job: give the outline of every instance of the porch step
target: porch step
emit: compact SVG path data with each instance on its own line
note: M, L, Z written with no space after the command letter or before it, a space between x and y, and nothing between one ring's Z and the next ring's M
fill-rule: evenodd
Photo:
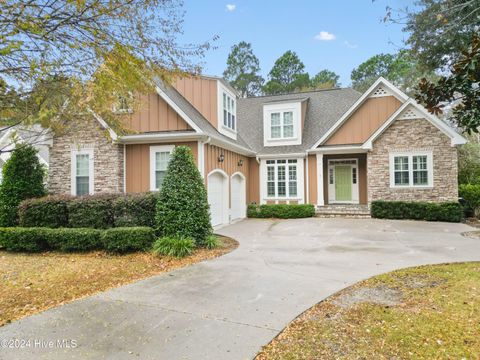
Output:
M368 205L347 204L343 205L338 204L334 205L316 206L316 217L340 217L363 218L370 218L370 210Z

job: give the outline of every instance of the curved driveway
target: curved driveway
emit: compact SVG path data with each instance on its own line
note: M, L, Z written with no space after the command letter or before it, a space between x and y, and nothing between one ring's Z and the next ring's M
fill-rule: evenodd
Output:
M223 257L157 276L74 302L24 319L0 328L0 339L28 339L41 341L76 340L77 348L61 348L61 344L33 343L28 348L15 350L0 349L0 358L7 359L245 359L251 358L283 328L300 313L331 294L364 278L398 268L431 263L480 260L480 241L461 236L460 232L472 230L467 225L459 224L353 219L330 219L313 218L298 220L246 220L221 229L219 233L238 239L241 247Z

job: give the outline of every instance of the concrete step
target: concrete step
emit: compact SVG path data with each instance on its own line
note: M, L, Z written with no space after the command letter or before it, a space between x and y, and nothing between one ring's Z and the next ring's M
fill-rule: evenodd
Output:
M340 204L336 205L317 206L316 211L316 217L340 217L363 218L370 218L370 210L367 205L349 204Z

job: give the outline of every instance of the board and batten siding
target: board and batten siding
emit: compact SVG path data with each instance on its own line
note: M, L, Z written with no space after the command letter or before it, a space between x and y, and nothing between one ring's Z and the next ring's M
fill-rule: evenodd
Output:
M192 130L192 128L176 113L174 109L170 106L156 93L152 93L152 94L140 96L140 102L139 109L130 114L123 114L125 127L134 133L138 133L166 131L183 131Z
M182 146L180 145L189 146L192 150L196 164L198 164L198 142L178 142L176 143L168 143L138 144L126 145L125 153L126 159L126 193L137 193L150 191L150 146L160 146L167 145Z
M317 159L316 155L309 155L308 158L308 199L306 199L306 203L316 205L318 200L317 193Z
M401 105L401 102L393 96L387 96L383 97L376 97L367 99L333 135L326 141L325 145L363 144Z
M191 77L187 78L178 78L174 81L173 85L178 92L188 101L216 128L218 127L218 108L217 81L218 80L198 77Z

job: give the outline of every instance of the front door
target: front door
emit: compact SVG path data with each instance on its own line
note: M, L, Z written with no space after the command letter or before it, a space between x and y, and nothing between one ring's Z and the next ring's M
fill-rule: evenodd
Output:
M352 202L352 165L335 165L335 201L340 202Z

